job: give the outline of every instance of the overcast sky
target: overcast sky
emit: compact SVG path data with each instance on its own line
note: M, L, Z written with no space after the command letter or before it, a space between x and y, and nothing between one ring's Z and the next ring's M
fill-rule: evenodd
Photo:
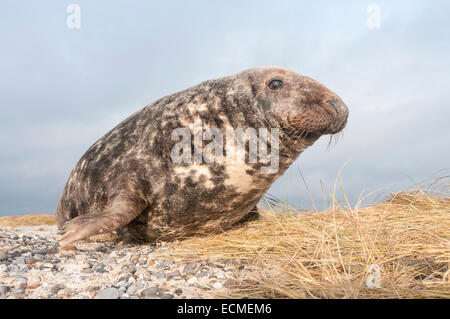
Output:
M67 23L69 1L2 1L0 7L0 216L31 213L53 213L70 171L87 148L127 116L152 101L208 79L227 75L255 66L278 65L315 78L341 96L350 109L348 125L338 144L328 148L328 138L324 137L302 154L297 162L275 183L270 192L293 205L311 207L311 201L298 171L302 171L315 201L322 201L321 181L331 190L340 168L351 159L343 172L343 186L353 204L363 192L376 191L377 197L411 186L413 182L429 177L448 174L450 166L450 109L449 105L450 73L449 1L314 1L212 1L79 1L81 28L68 28ZM374 2L381 10L380 28L369 28L367 7Z

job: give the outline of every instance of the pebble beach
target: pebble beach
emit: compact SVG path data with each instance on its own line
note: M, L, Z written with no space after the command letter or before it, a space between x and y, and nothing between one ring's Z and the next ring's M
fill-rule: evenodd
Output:
M145 245L105 242L78 242L75 247L64 250L59 249L56 232L56 226L28 226L18 228L0 227L0 299L170 299L215 298L229 295L233 288L256 284L251 275L253 270L235 260L201 260L194 254L187 254L180 256L172 256L167 244Z

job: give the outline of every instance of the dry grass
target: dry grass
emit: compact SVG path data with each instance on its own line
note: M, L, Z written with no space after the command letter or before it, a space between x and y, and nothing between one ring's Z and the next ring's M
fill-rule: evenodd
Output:
M421 190L393 194L391 198L380 204L364 208L338 209L313 214L277 213L268 212L269 216L239 229L201 239L189 239L177 244L176 251L194 252L206 259L239 259L255 269L254 278L259 284L236 289L231 296L238 297L274 298L450 298L450 198L442 198L430 195Z
M51 215L44 214L38 215L30 215L18 216L14 216L0 217L0 227L17 227L30 226L51 225L55 225L55 217Z
M337 208L319 213L301 214L281 203L277 203L262 220L252 222L241 228L204 238L194 238L170 244L170 254L183 256L194 253L201 259L230 259L239 260L255 270L252 276L256 284L237 287L224 297L289 298L450 298L450 198L447 194L450 188L448 183L440 183L441 198L419 189L414 191L396 193L382 203L365 208L353 207L335 202ZM0 226L13 226L54 224L54 217L49 215L29 215L0 218ZM429 189L436 190L435 183Z

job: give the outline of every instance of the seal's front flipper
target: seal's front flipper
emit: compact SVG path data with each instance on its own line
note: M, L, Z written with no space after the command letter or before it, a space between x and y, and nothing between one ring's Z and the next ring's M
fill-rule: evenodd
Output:
M125 226L135 218L143 211L147 204L142 198L134 198L119 196L103 211L77 216L77 217L64 223L58 233L60 236L59 241L62 248L76 241L87 238L94 235L108 233L118 228Z

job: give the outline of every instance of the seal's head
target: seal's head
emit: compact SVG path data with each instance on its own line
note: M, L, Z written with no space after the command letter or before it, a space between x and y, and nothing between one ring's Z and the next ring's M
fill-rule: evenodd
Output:
M254 106L265 113L265 118L270 120L271 124L279 128L288 136L301 141L305 144L311 144L323 135L339 133L347 124L348 110L341 98L321 84L309 77L301 75L289 70L277 67L261 67L243 71L252 91Z

